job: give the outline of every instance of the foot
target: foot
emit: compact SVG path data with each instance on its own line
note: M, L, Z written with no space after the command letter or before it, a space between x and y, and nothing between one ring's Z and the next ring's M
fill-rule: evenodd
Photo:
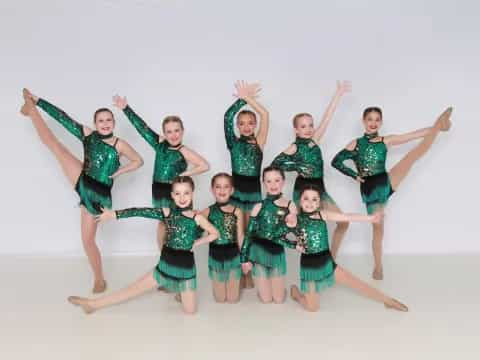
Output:
M440 131L448 131L450 128L452 124L450 120L450 119L453 109L452 107L449 107L440 115L435 124L436 127L437 125L440 129Z
M70 296L67 301L74 305L82 307L83 311L87 314L89 314L93 313L96 309L89 303L89 299L76 296Z
M290 288L290 295L292 299L298 302L300 302L299 301L301 297L301 293L299 289L296 285L292 285Z
M101 293L105 291L107 287L107 284L105 280L103 279L101 280L95 280L93 289L92 290L93 293Z
M396 299L391 298L383 303L387 309L393 309L398 311L407 312L409 311L408 307L402 303L396 300Z
M372 274L372 278L376 280L383 280L383 269L381 268L375 268Z
M35 103L31 95L27 89L23 89L23 93L24 103L21 108L20 111L24 116L29 116L31 112L35 105Z
M174 297L175 301L176 301L180 303L183 301L181 301L181 297L180 293L176 293Z

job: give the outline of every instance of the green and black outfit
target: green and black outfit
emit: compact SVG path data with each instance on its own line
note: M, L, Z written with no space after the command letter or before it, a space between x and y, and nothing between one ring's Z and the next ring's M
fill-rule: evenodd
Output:
M236 137L234 130L234 120L235 116L246 103L244 100L239 99L231 106L227 110L224 117L224 126L225 138L229 152L230 150L232 174L234 185L234 193L231 197L231 203L245 211L250 211L254 205L262 200L260 176L263 153L254 136L244 136Z
M282 276L286 274L287 268L284 247L295 248L296 242L287 241L286 235L292 230L285 224L285 219L289 212L288 205L284 207L279 206L274 202L282 196L280 195L269 195L262 201L259 213L255 216L250 216L248 225L241 251L241 263L252 262L253 266L252 274L256 277L264 277L268 278Z
M331 286L335 283L335 278L334 274L336 266L335 262L331 255L329 248L327 223L323 220L319 211L312 213L301 212L297 217L297 224L295 230L295 234L299 242L305 249L305 253L302 253L300 259L300 274L301 290L303 293L310 292L313 288L316 293L324 289ZM318 214L320 218L313 218L314 214Z
M101 213L101 208L111 209L112 205L111 189L113 185L113 181L110 177L120 168L119 154L115 147L118 140L118 137L113 145L108 144L103 140L113 137L113 133L108 135L101 135L96 130L87 136L84 133L82 125L74 120L62 110L43 99L39 99L36 105L60 123L69 132L82 142L84 150L84 159L82 172L77 181L75 189L80 198L80 204L84 206L90 214L97 215Z
M238 220L235 211L235 206L232 212L223 211L222 207L229 205L217 203L209 207L208 219L218 230L220 234L219 238L209 244L209 251L208 266L210 279L220 282L227 282L231 279L240 279L241 273L240 253L238 245L237 224Z
M182 145L173 146L165 139L159 143L159 134L154 131L132 110L128 105L123 111L129 120L139 133L154 150L156 155L155 159L152 188L152 206L157 208L174 206L171 198L172 182L177 176L186 171L188 165L186 160L180 151Z
M356 140L356 145L353 151L343 149L336 155L332 161L332 166L346 175L356 179L358 176L364 180L360 187L361 194L363 202L366 204L368 213L372 214L380 207L384 206L394 191L391 185L389 177L385 166L387 154L387 147L382 138L378 141L372 141L378 137L377 133L371 134L364 134L364 136ZM344 165L345 160L353 160L357 169L357 172Z
M179 293L189 290L195 290L197 285L196 278L196 269L194 255L192 251L192 247L200 232L200 230L195 220L195 216L191 217L182 214L191 208L183 208L173 207L172 209L158 208L130 208L116 211L116 215L117 219L133 217L141 217L155 219L165 223L167 236L165 244L162 248L160 259L154 270L154 275L159 287L164 287L173 292ZM167 210L168 215L164 214Z
M296 147L296 152L290 155L283 152L273 159L272 165L278 167L287 172L292 171L297 172L297 177L294 185L293 200L298 207L301 190L306 186L311 185L315 185L320 191L322 201L335 204L334 200L330 197L325 188L323 176L324 176L323 167L323 159L321 150L317 143L312 138L306 138L296 137L294 144Z

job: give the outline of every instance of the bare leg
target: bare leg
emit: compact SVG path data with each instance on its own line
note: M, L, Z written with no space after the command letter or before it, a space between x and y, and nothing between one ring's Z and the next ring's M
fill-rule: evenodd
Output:
M441 114L430 131L415 148L410 151L390 170L389 175L390 181L393 189L397 190L400 184L406 177L417 160L425 154L430 148L440 131L447 131L450 126L450 118L452 110L453 109L449 108Z
M153 275L153 272L149 272L137 281L125 288L112 293L95 299L84 298L73 296L69 297L67 300L73 304L81 306L86 313L91 313L102 308L120 303L136 297L143 294L148 291L153 289L158 285Z
M357 291L363 295L369 298L382 303L388 308L393 308L400 311L408 311L407 307L396 300L386 295L376 288L372 287L349 272L338 265L335 271L335 280L339 283L347 286Z
M271 278L272 294L273 301L275 304L279 304L284 303L286 296L285 283L285 279L284 275L279 277L273 277Z
M102 267L102 261L100 252L96 243L96 236L97 224L94 217L82 206L81 209L81 233L83 246L94 274L95 281L93 291L94 293L103 292L106 287L106 281L105 283Z
M196 293L194 290L188 290L181 293L181 299L183 311L187 314L191 315L195 314L197 310Z
M239 294L240 290L239 287L239 283L240 281L232 276L229 280L226 285L226 301L229 303L237 303L239 300Z
M309 288L309 292L305 294L302 294L299 289L296 285L292 285L291 288L290 294L293 299L303 306L305 310L312 312L317 312L320 308L319 299L319 295L315 291L313 281Z
M332 256L335 260L338 250L348 228L349 224L348 222L337 222L337 225L335 229L333 234L331 246L330 248ZM336 205L328 202L325 202L325 208L330 211L341 212L342 212L340 208Z
M227 292L225 283L213 280L212 283L213 293L215 301L219 303L224 303L226 300L226 292Z
M272 289L272 285L270 279L263 277L256 277L255 280L255 284L258 290L258 296L261 302L264 303L271 303L273 300Z
M373 234L372 249L374 257L374 268L372 276L375 280L383 280L383 267L382 260L383 246L384 226L384 222L382 221L376 224L372 224L373 230ZM383 209L379 209L378 211L383 211Z
M240 288L243 289L245 288L248 289L254 288L254 283L251 271L246 274L243 274L243 271L240 280ZM244 228L245 232L248 225L250 214L249 212L244 212L244 221L245 229Z

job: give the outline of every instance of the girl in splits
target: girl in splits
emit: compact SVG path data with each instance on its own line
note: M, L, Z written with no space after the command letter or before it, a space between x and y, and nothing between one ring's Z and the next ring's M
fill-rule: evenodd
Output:
M293 199L298 207L300 192L303 187L309 185L315 185L321 190L322 204L327 209L333 211L340 212L339 208L327 192L325 188L323 177L323 162L322 153L319 144L325 133L338 104L342 96L351 90L351 86L350 82L344 81L337 81L337 89L331 101L326 110L318 127L314 129L314 121L312 115L305 113L300 113L294 116L293 121L293 125L296 136L295 142L280 154L273 160L272 165L276 166L285 171L293 171L297 172L297 177L294 184ZM338 222L334 232L331 250L333 258L335 258L339 245L347 230L348 226L348 222Z
M291 285L291 297L303 306L306 311L319 311L319 293L324 289L331 286L336 282L347 286L374 300L381 302L388 308L392 308L401 311L409 311L406 306L357 278L342 267L337 265L329 251L328 240L328 233L326 221L366 221L376 224L382 220L383 213L378 212L373 215L344 214L336 211L331 211L322 207L322 190L314 185L306 185L300 193L300 208L294 233L297 237L302 254L300 260L300 289L295 285Z
M287 241L286 234L291 231L291 227L295 225L296 219L296 209L294 203L283 197L282 193L285 177L281 169L274 167L268 167L263 170L263 183L267 194L265 199L253 207L241 251L242 270L246 272L253 268L252 272L261 302L266 303L283 303L285 299L285 278L287 267L284 247L295 248L297 243Z
M448 131L451 125L450 118L453 108L449 108L443 112L431 127L400 135L380 136L378 131L383 122L381 109L377 107L370 107L364 110L363 119L365 134L360 138L353 140L332 159L332 166L360 183L360 190L363 201L366 205L368 213L382 212L389 198L398 188L418 159L428 151L435 140L440 131ZM373 240L374 268L372 277L377 280L383 280L382 251L382 246L384 227L383 222L373 224ZM422 137L422 141L405 156L388 172L385 166L388 146L399 145ZM343 164L347 160L352 160L355 164L357 172Z
M226 173L218 173L212 178L211 185L211 189L216 201L214 204L202 211L202 213L219 231L220 235L217 240L209 244L209 249L208 266L209 276L212 281L214 298L217 302L224 303L224 302L233 303L237 302L239 298L239 280L242 273L240 261L240 249L242 245L244 233L243 216L242 210L228 202L234 190L232 177Z
M257 100L260 89L257 84L250 84L243 81L239 81L235 83L236 93L234 94L238 99L227 110L224 117L224 129L227 146L230 153L234 192L230 200L231 203L244 211L244 224L247 224L249 215L254 205L262 200L261 191L260 175L263 156L263 151L267 138L269 123L269 112ZM249 273L242 277L242 287L252 288L253 284L250 272ZM255 132L257 125L257 116L255 112L248 110L239 111L247 104L253 108L260 116L259 128L256 135ZM234 123L237 112L236 125L241 137L236 137L234 129Z
M98 109L94 114L94 130L75 121L63 111L45 100L32 95L28 90L24 89L23 93L25 102L21 110L22 114L30 117L40 139L55 156L73 188L74 187L80 198L81 212L81 234L83 245L95 277L93 289L94 293L104 292L106 286L102 266L101 255L95 241L97 227L94 216L100 213L100 208L112 208L111 189L115 178L120 175L137 169L143 164L143 160L129 144L113 135L115 124L113 113L107 108ZM36 107L37 105L56 120L69 132L83 143L84 151L84 162L80 161L62 144L47 126ZM119 160L121 156L125 156L129 161L126 165L121 166Z
M172 292L180 294L180 300L184 313L191 314L196 312L197 305L196 296L196 270L193 249L202 244L211 242L218 238L219 234L215 227L202 215L192 208L194 185L193 180L187 176L179 176L172 183L172 198L175 205L170 208L132 208L114 211L106 210L98 217L98 221L105 221L111 219L121 219L131 217L142 217L155 219L165 224L167 237L161 252L160 260L155 268L127 287L107 295L93 299L72 296L67 299L73 304L81 306L87 314L111 305L123 302L136 297L156 288L163 287ZM207 232L206 236L198 238L199 228Z
M121 109L138 132L153 149L155 152L155 160L152 187L152 206L156 208L169 207L173 205L171 197L173 179L178 176L192 176L206 172L209 168L208 162L200 155L182 144L184 133L184 128L182 120L177 116L168 116L163 120L162 125L163 136L151 129L134 111L129 105L126 98L115 95L113 99L114 104L117 108ZM157 232L157 240L160 251L163 245L165 234L165 228L162 222L159 222ZM189 163L194 166L190 169L187 169Z

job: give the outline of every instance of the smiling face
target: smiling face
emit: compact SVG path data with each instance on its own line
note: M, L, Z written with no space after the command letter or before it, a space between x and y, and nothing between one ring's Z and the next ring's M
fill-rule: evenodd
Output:
M276 170L270 170L272 171L265 172L263 176L263 182L265 189L267 193L273 195L277 195L281 193L284 185L285 180L280 172Z
M182 124L178 121L169 121L164 123L163 128L164 135L166 139L172 146L176 146L180 144L182 142L184 131Z
M316 211L320 208L321 202L321 200L318 191L314 190L304 190L300 198L300 206L303 212L310 213Z
M193 190L190 184L186 182L180 183L174 183L171 194L172 198L176 205L180 208L186 208L192 204L193 196Z
M94 120L94 124L97 132L102 135L108 135L112 133L114 129L115 125L115 120L114 122L113 114L108 110L102 110L96 112Z
M221 203L227 203L229 200L234 191L234 189L230 179L224 176L220 176L215 179L215 180L211 189L212 192L216 200L216 202Z
M371 111L366 111L363 118L363 122L365 129L366 134L371 134L379 131L383 121L381 112L376 110L369 110Z
M249 136L254 135L254 134L257 124L254 114L253 114L249 112L244 112L246 113L240 113L237 118L237 128L238 128L241 135L245 136Z
M313 135L315 130L314 128L314 124L313 119L310 115L304 115L296 116L294 119L294 125L296 136L297 136L301 138L312 138Z

